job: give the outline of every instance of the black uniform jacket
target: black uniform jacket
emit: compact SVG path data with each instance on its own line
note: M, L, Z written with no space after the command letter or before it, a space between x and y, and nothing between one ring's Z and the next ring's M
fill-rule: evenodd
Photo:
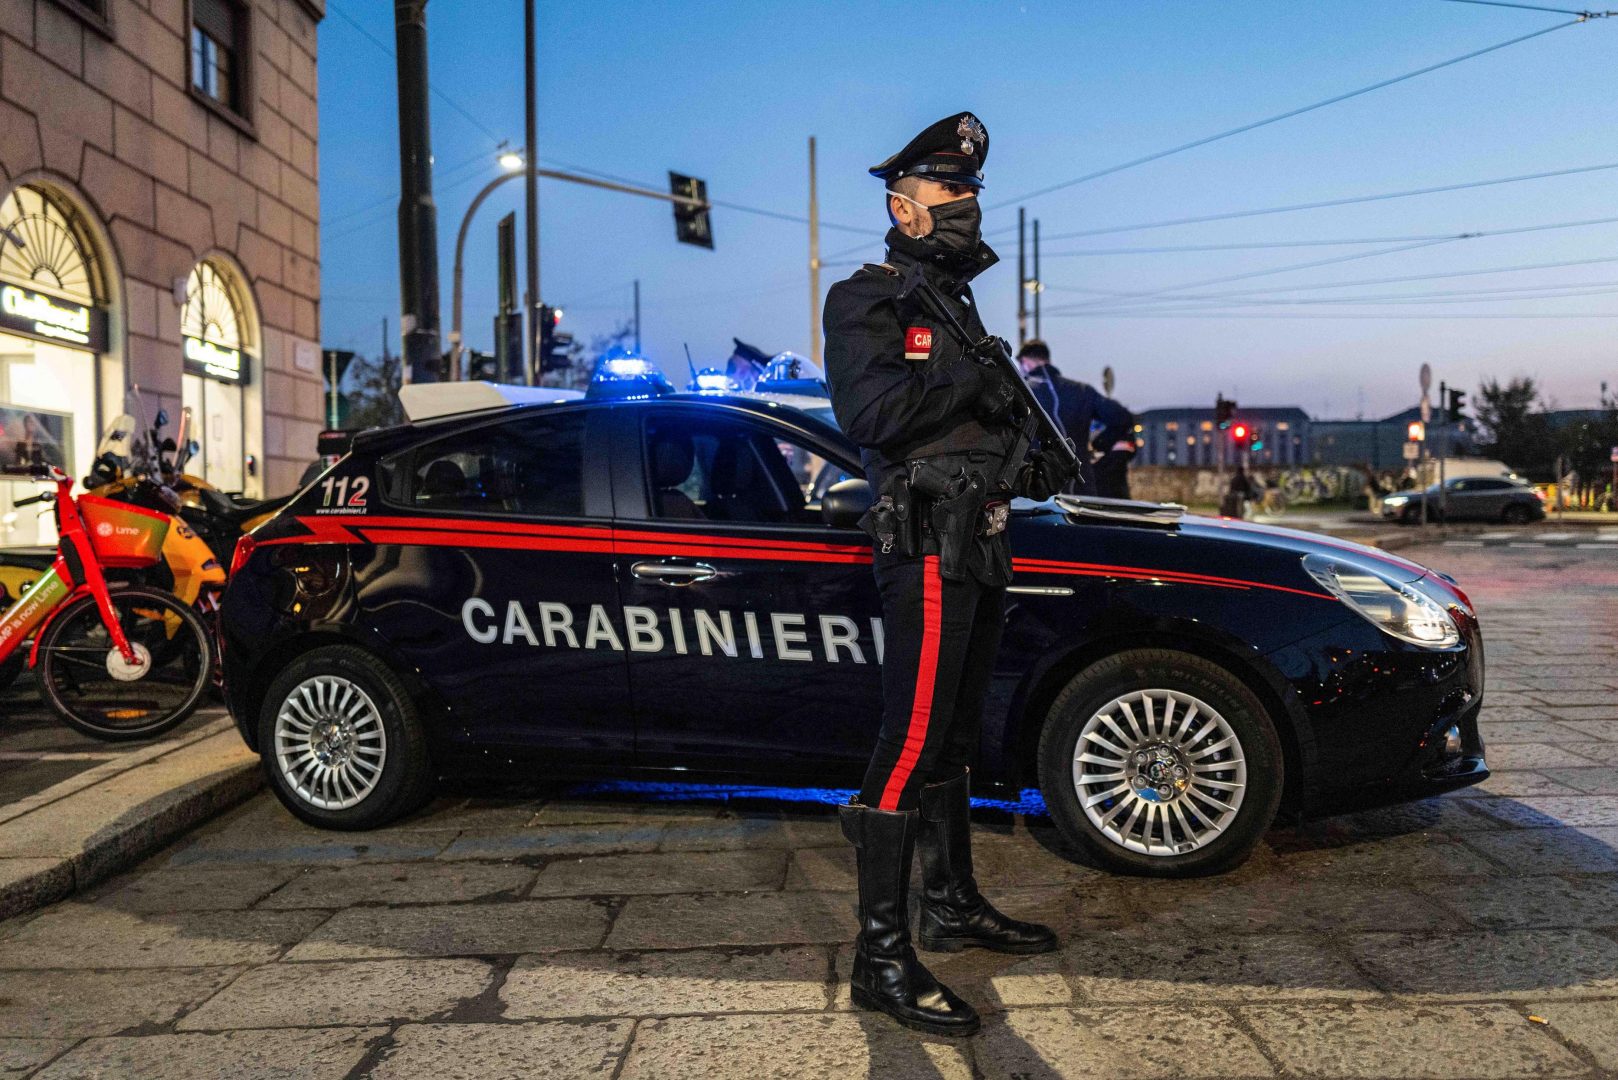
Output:
M867 265L829 289L824 311L826 372L833 408L841 428L862 448L864 465L874 490L907 460L944 452L982 451L1003 462L1010 440L1004 429L987 429L974 417L974 407L983 391L982 375L951 331L916 295L898 299L907 270L917 262L974 341L986 333L967 282L998 260L986 244L967 257L945 253L890 228L886 266Z

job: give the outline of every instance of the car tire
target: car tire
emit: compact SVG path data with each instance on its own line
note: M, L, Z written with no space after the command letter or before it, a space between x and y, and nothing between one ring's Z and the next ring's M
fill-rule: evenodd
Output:
M259 712L258 739L261 763L273 792L294 815L317 827L341 830L369 830L405 815L432 797L433 779L425 732L417 705L399 677L373 654L352 645L322 647L296 657L271 683Z
M1418 523L1420 514L1419 509L1408 505L1400 514L1399 521L1402 525L1413 525Z
M1087 862L1115 873L1155 877L1194 877L1222 873L1243 863L1275 819L1284 783L1284 759L1277 731L1262 703L1241 680L1206 658L1167 649L1135 649L1104 658L1074 677L1052 703L1039 743L1038 773L1046 806L1062 835ZM1084 739L1086 760L1079 760L1079 740Z
M1533 519L1533 514L1526 505L1510 504L1502 510L1502 522L1509 525L1524 525L1530 523Z

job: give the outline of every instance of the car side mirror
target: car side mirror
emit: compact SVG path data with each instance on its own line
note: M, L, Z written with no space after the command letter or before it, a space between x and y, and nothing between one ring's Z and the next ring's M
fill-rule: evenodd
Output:
M873 497L868 481L862 478L852 478L838 482L826 490L821 502L822 520L829 526L835 528L856 528L860 519L873 503Z

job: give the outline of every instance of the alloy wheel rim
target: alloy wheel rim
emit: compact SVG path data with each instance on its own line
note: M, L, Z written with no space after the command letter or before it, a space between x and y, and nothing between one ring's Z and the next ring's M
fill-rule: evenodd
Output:
M1073 782L1081 806L1090 823L1110 841L1132 852L1157 857L1181 856L1200 849L1224 833L1239 812L1247 787L1245 759L1239 738L1224 717L1206 701L1179 691L1157 688L1132 691L1107 702L1090 717L1077 740L1072 765Z
M274 731L275 751L281 774L298 797L313 806L330 811L354 807L369 795L381 778L387 750L386 736L380 713L371 697L356 683L340 676L322 675L304 680L290 691L278 709Z

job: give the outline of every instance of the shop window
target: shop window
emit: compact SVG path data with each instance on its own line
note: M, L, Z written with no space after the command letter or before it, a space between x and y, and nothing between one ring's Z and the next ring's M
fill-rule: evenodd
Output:
M244 429L245 425L243 388L250 380L253 367L248 337L245 295L230 270L205 260L194 268L187 282L186 299L180 316L183 354L182 400L190 410L191 428L187 436L200 444L200 454L194 460L193 470L224 491L242 491L246 486Z
M192 21L190 39L190 84L196 94L240 116L246 117L248 96L245 91L247 13L233 0L191 0Z
M36 494L37 485L4 474L20 466L54 463L76 476L85 470L98 437L96 410L99 354L107 349L107 316L103 272L85 219L73 204L53 188L22 185L0 200L0 547L52 544L56 538L52 516L36 507L17 507L15 501Z

